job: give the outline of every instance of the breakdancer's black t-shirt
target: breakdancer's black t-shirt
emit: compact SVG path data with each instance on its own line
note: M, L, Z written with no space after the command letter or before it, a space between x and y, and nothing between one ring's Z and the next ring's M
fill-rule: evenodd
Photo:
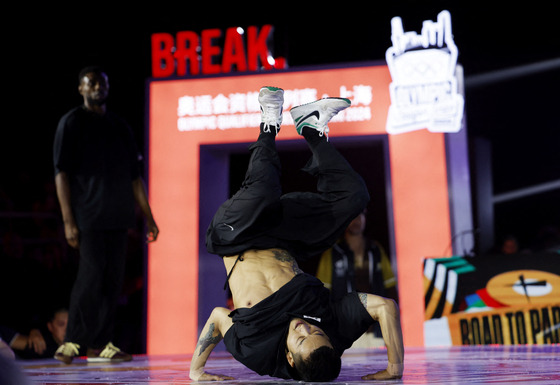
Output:
M224 336L224 342L228 351L240 362L250 369L261 375L267 375L287 379L292 378L289 373L285 350L288 327L291 319L298 317L318 326L327 334L336 352L340 355L357 339L364 333L373 322L373 320L360 301L357 293L351 293L334 304L329 300L330 293L316 277L306 274L299 274L277 291L251 308L238 308L231 313L233 324Z

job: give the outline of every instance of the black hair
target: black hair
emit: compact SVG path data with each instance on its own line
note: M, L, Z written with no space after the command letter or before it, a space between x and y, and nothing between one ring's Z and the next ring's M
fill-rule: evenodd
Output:
M341 367L341 358L331 347L323 346L313 351L305 360L304 360L299 357L294 357L294 361L295 370L291 373L294 379L310 382L327 382L335 380L340 373Z
M96 65L90 65L92 66L87 66L82 69L79 73L78 77L78 81L80 84L83 78L83 77L90 73L100 74L105 73L104 69L100 66Z
M53 321L58 313L65 312L67 313L68 311L69 310L65 307L56 307L50 312L49 321Z

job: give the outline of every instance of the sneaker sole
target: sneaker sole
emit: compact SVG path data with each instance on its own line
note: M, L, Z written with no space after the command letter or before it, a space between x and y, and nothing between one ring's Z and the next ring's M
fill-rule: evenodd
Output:
M281 91L283 91L283 89L278 87L269 86L265 86L261 88L261 92L264 89L266 89L272 92Z
M66 364L71 364L72 362L74 357L60 356L54 356L55 359L62 362Z
M351 104L351 100L346 98L334 97L326 97L315 101L303 104L294 107L289 111L292 111L302 107L308 106L312 104L319 104L323 101L335 100L342 101L346 104L341 108L346 108L350 106Z
M259 92L259 102L264 101L261 99L268 97L273 97L278 94L282 94L283 96L284 91L282 88L266 86L267 87L262 87Z
M122 362L132 361L132 357L131 359L122 359L100 358L87 358L87 362L92 363L106 363L111 362L115 363Z

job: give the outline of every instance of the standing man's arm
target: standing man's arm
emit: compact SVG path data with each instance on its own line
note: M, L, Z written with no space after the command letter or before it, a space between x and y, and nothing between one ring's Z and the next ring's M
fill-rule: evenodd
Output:
M61 171L55 175L55 183L57 195L61 209L65 232L65 236L69 245L74 248L78 248L79 244L79 230L75 221L71 205L71 198L69 178L67 172Z
M373 374L366 375L361 379L368 380L376 380L397 379L402 378L404 367L404 350L400 319L399 308L394 300L370 294L359 293L360 300L372 318L379 322L384 340L387 348L388 364L386 369Z
M213 310L202 331L192 358L189 375L192 380L199 381L216 381L229 380L233 379L232 377L207 373L203 370L210 354L215 347L223 338L226 332L232 325L232 319L229 317L230 309L218 307Z
M148 200L144 184L143 179L139 177L132 181L133 191L135 199L144 215L146 219L146 224L148 228L146 238L148 242L152 242L156 240L159 234L159 230L154 220Z

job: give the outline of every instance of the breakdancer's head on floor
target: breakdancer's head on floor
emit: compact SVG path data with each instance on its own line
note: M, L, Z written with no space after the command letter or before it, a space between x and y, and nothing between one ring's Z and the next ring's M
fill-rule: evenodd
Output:
M320 328L300 318L293 318L290 323L286 343L286 358L290 367L289 371L294 379L306 381L331 381L337 378L340 372L341 366L341 358L335 351L326 333Z

